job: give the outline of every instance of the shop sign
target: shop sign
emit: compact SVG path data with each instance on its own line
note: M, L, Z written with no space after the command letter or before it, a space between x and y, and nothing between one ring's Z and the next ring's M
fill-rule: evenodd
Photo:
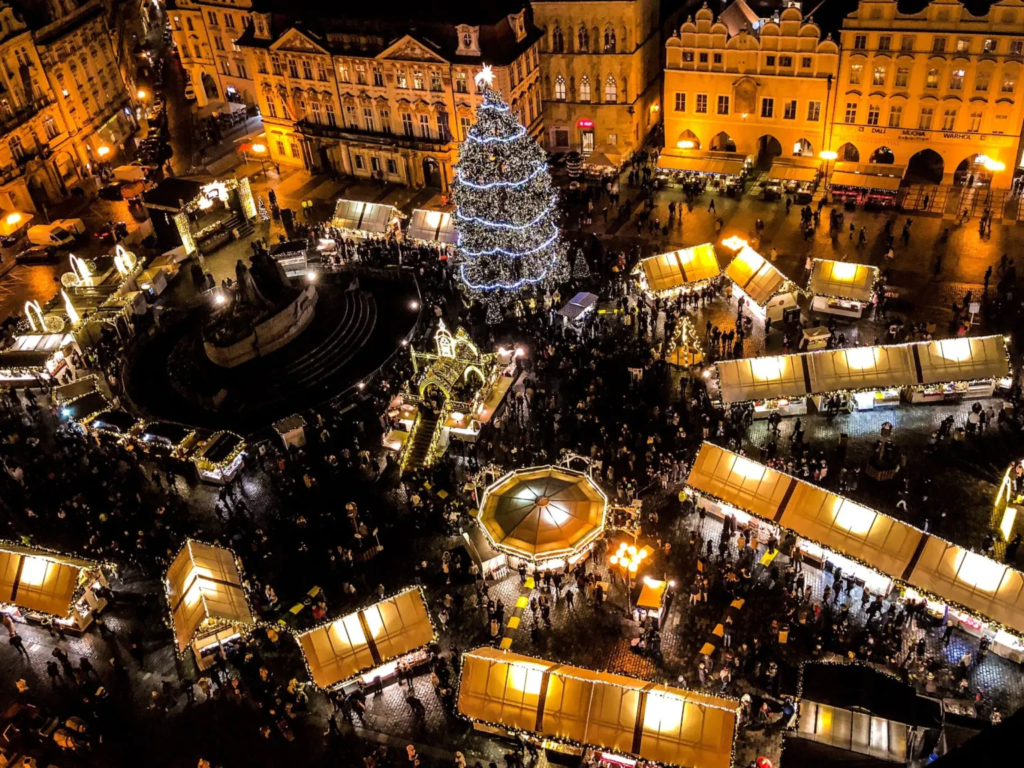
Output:
M580 118L577 122L577 128L581 130L592 130L594 126L594 122L588 118Z
M899 138L903 140L912 140L923 141L928 139L928 132L924 130L918 130L904 129L899 133Z
M968 133L964 133L944 132L942 135L944 139L963 141L971 141L975 138L976 134Z

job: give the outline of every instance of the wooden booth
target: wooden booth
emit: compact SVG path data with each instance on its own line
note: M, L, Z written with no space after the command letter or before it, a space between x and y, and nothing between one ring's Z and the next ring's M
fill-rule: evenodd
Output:
M809 280L808 290L813 296L810 309L820 312L853 318L860 318L865 308L869 306L879 277L879 269L873 266L828 260L815 259Z
M703 244L642 259L634 273L641 289L650 296L667 297L702 289L718 278L722 272L714 247L711 243Z
M733 284L733 293L741 297L745 296L748 300L746 304L750 309L753 315L763 322L769 318L775 323L792 320L799 317L799 310L796 298L796 287L791 281L762 256L747 245L743 245L735 257L725 270L725 275Z

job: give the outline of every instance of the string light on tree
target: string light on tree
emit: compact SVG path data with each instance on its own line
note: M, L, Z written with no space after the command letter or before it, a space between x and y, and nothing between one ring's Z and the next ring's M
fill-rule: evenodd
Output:
M500 322L504 306L532 288L553 287L570 277L565 248L556 223L555 197L543 150L518 121L494 86L494 73L490 66L484 66L474 79L483 92L483 102L477 110L477 122L470 130L462 146L453 189L457 208L455 222L459 235L457 263L464 290L486 302L488 322Z

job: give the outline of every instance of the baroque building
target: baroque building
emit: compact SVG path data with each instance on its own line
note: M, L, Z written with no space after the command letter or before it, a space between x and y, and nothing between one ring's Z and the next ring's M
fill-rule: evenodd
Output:
M839 46L829 39L821 40L821 31L816 24L804 21L799 7L786 7L777 18L761 24L756 32L741 25L735 34L705 6L686 22L666 43L666 65L664 85L665 155L711 151L738 152L764 161L777 156L815 158L827 145L832 79L839 60Z
M1018 0L1002 0L991 5L987 14L975 17L956 0L935 0L918 13L901 13L894 0L863 0L844 21L841 34L842 50L829 146L842 160L891 163L907 167L907 178L914 181L958 186L989 182L993 188L1009 188L1020 157L1020 136L1022 125L1022 65L1024 61L1024 4Z
M533 0L535 22L544 30L541 55L544 109L544 142L549 151L574 150L589 153L596 149L625 158L642 145L649 132L660 121L661 101L661 0L590 1L562 0Z
M106 153L112 159L137 127L108 34L104 6L97 0L79 3L74 0L52 0L44 6L0 3L0 206L7 211L43 211L47 205L65 199L75 188L92 189L94 164Z
M539 30L533 25L529 10L515 0L459 0L436 7L404 0L380 10L367 6L347 7L335 17L320 9L313 15L281 15L260 9L260 0L254 0L251 25L236 43L246 52L266 130L271 159L278 164L302 167L317 173L334 173L448 190L461 143L472 124L481 96L474 79L485 63L493 67L495 85L533 136L541 132Z
M172 34L182 66L189 72L199 107L218 100L233 100L251 105L258 103L254 82L242 48L235 43L251 22L252 0L167 0L167 14L172 24Z

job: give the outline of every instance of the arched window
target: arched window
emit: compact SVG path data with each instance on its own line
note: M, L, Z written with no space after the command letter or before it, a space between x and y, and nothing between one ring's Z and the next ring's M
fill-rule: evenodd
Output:
M20 137L16 135L9 140L9 145L11 153L15 160L21 160L24 156L24 149Z
M613 76L609 76L605 85L605 97L604 99L606 103L617 103L617 83Z
M589 52L589 33L585 25L581 24L578 33L578 51L583 52Z
M591 84L588 76L584 76L580 81L579 92L579 102L591 102Z
M563 76L559 75L556 78L554 86L554 99L557 101L566 101L566 84Z
M616 49L616 38L614 30L610 27L606 29L604 36L604 49L605 53L614 53Z
M552 52L557 53L562 53L564 50L564 41L563 34L559 26L555 26L552 32Z

